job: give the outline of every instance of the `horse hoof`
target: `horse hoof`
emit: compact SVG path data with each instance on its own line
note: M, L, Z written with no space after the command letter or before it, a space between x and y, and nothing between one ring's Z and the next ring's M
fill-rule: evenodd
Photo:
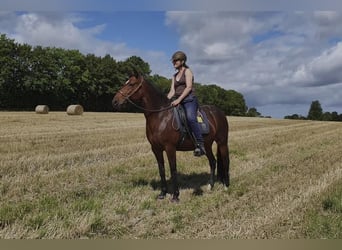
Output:
M228 191L228 186L224 185L224 191Z
M208 184L207 189L209 191L211 191L213 187L211 184Z
M172 196L171 201L173 203L178 203L179 202L179 198L176 196Z
M165 199L166 195L165 193L161 192L157 197L158 200L162 200Z

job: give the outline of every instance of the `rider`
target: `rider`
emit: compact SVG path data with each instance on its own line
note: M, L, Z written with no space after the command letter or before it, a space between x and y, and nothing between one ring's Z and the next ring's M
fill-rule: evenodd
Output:
M168 98L173 100L171 104L172 106L176 106L180 104L184 107L186 114L188 124L192 131L194 135L196 142L196 148L194 152L194 156L200 156L205 154L204 142L197 119L198 102L194 92L194 78L193 74L191 70L186 63L187 57L185 53L181 51L178 51L173 54L172 59L171 59L175 69L177 71L173 76L170 90L167 96Z

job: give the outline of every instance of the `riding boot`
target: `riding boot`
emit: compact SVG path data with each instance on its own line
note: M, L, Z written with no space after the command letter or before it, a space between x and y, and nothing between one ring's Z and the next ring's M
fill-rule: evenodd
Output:
M202 140L200 143L199 141L196 145L196 147L194 151L194 156L200 157L201 156L206 154L205 147L204 148L204 143Z

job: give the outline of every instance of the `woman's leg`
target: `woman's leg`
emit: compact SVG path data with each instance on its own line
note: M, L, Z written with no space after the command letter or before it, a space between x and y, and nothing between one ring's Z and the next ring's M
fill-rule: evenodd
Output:
M196 147L197 147L194 153L197 157L198 156L205 154L204 143L204 142L200 129L197 119L197 117L198 103L196 98L194 98L194 100L187 102L184 103L183 106L185 110L188 123L188 125L192 131L196 140Z

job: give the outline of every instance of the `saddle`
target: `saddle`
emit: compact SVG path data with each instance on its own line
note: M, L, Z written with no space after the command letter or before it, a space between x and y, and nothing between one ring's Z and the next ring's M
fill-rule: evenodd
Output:
M173 108L174 118L176 125L174 128L181 133L181 139L179 143L180 146L184 140L186 136L188 136L194 140L193 135L189 127L188 127L186 115L185 111L182 105L179 105ZM210 129L209 122L207 116L205 112L199 108L197 112L197 119L202 135L206 135L209 134Z

